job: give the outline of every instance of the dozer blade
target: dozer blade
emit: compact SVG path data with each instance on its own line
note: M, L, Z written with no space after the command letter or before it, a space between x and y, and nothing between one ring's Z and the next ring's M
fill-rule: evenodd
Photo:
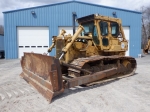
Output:
M51 101L51 99L64 91L63 86L61 70L59 60L53 57L40 54L30 53L24 53L24 55L21 60L22 71L23 72L19 75L24 79L30 84L36 88L50 103Z

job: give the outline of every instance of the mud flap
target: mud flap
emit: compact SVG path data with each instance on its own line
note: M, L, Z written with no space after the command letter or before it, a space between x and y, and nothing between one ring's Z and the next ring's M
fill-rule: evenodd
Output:
M50 103L52 99L52 98L60 94L64 91L62 79L61 67L60 66L59 60L54 57L44 55L40 54L30 53L24 53L24 55L21 60L22 71L23 72L19 75L24 79L30 84L36 88Z

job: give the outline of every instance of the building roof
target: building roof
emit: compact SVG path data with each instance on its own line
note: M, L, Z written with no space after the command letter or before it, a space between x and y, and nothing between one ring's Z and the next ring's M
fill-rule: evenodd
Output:
M20 9L15 10L5 11L3 13L15 12L18 11L31 9L36 8L46 7L51 6L63 4L72 3L77 3L89 5L101 7L113 9L125 11L134 13L138 13L141 14L141 12L130 10L118 8L107 6L94 4L92 3L83 2L79 1L73 1L75 0L71 1L57 3L45 5L33 7Z

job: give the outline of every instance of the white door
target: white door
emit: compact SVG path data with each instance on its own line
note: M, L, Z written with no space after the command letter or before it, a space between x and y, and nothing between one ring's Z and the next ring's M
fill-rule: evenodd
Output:
M126 52L126 56L130 56L129 52L130 48L129 50L130 42L130 27L123 27L124 32L125 36L126 40L127 38L128 44L128 50Z
M58 28L59 32L60 33L63 28L66 32L65 35L71 34L72 36L73 34L73 27L65 27L67 26L63 27L62 26ZM75 30L77 30L78 27L77 26Z
M24 52L28 52L41 53L41 54L46 53L49 46L49 28L47 27L17 27L17 31L18 45L18 58L21 58L21 55L22 57Z

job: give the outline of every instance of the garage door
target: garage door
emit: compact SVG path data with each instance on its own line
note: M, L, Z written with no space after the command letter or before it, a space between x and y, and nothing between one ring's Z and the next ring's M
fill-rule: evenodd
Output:
M43 55L44 51L46 53L49 46L49 28L47 27L17 27L17 31L18 43L18 58L22 58L20 57L23 56L23 52L27 52L42 53Z
M123 27L123 28L125 35L125 36L129 43L128 44L128 51L126 51L126 56L129 56L129 47L130 43L129 38L130 33L129 35L130 31L129 33L130 30L129 27ZM72 29L74 28L70 27L59 27L59 33L60 33L62 29L66 30L67 34L66 32L66 35L70 33L72 36L73 32ZM77 30L77 27L76 28Z

